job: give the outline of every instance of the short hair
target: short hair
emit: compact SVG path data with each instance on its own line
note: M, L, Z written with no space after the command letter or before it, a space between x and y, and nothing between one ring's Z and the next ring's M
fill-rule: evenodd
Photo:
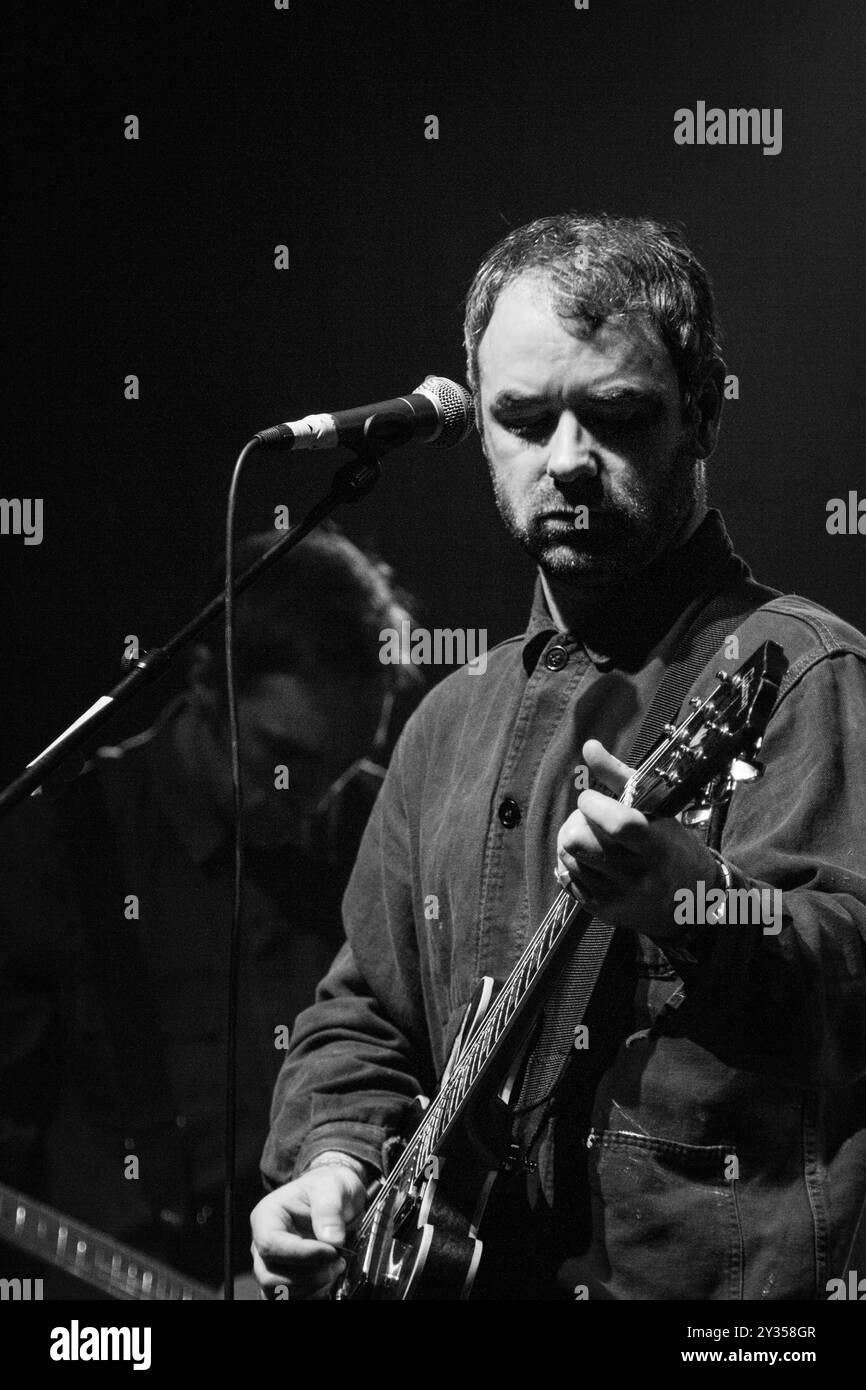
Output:
M392 567L359 549L331 520L309 534L236 598L234 638L235 666L239 688L247 688L259 677L281 671L313 681L329 677L381 682L384 687L399 691L419 681L415 667L381 662L382 630L412 619L413 598L395 583ZM251 534L236 544L235 569L236 577L280 539L278 531ZM213 623L200 640L215 659L207 681L215 688L225 688L222 627ZM220 592L224 583L224 562L212 574L207 596Z
M543 272L552 287L557 311L565 318L584 321L592 330L610 317L643 314L655 328L668 351L684 397L695 392L715 361L721 361L721 341L710 278L676 227L646 218L613 217L606 214L585 216L574 212L540 218L509 233L489 252L475 276L467 296L464 329L468 382L474 393L478 390L478 350L500 293L511 281L528 272Z

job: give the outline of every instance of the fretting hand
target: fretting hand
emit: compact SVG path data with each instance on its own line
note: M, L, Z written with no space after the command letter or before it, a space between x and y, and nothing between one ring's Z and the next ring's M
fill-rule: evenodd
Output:
M598 740L589 740L583 747L583 757L592 775L610 789L611 795L587 789L580 794L577 808L561 827L557 842L557 879L595 915L611 925L663 939L681 934L683 927L674 921L675 893L684 888L694 890L701 879L707 888L724 886L718 863L700 839L671 817L650 821L639 811L615 800L635 771L611 755Z

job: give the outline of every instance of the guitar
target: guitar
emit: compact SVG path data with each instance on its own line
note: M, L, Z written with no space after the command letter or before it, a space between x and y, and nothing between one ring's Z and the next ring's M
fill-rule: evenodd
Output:
M0 1183L0 1240L19 1246L40 1259L61 1269L113 1298L122 1300L169 1301L216 1300L221 1296L216 1290L195 1281L150 1257L122 1244L34 1199Z
M571 895L562 890L498 992L490 976L480 981L464 1017L435 1099L429 1104L400 1155L379 1186L346 1249L346 1269L332 1291L335 1299L411 1300L468 1298L484 1248L477 1232L497 1173L508 1167L514 1103L539 1012L570 947L594 919ZM697 798L708 813L713 804L726 804L737 781L750 780L761 773L756 757L788 663L779 645L766 641L734 675L718 671L717 684L707 699L692 698L690 712L678 727L666 724L663 738L629 780L618 800L650 817L676 815Z

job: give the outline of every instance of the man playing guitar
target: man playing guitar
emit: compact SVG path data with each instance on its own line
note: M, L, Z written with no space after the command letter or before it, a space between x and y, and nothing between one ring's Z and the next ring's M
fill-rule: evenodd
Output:
M466 320L468 375L497 506L510 535L538 562L538 582L527 632L490 652L484 676L458 671L429 694L403 733L363 841L343 905L347 942L297 1026L276 1090L263 1170L271 1190L252 1213L254 1267L265 1296L683 1299L816 1299L851 1262L866 1188L865 774L866 638L826 610L755 583L706 498L706 462L716 445L725 380L709 278L677 234L650 220L562 215L514 231L485 258L469 293ZM466 1219L452 1241L469 1255L459 1281L425 1288L400 1262L411 1248L414 1271L451 1237L433 1220L415 1169L382 1217L387 1240L360 1221L399 1148L399 1129L416 1096L436 1091L477 980L505 981L560 887L614 931L555 1087L533 1091L521 1068L486 1110L479 1102L457 1145L422 1148L424 1182L455 1174L455 1203ZM764 773L721 803L652 817L628 795L639 743L660 690L674 697L671 719L706 664L731 671L765 642L779 645L787 665L761 752ZM464 1176L481 1151L480 1171L500 1175L466 1206ZM675 681L709 632L715 639L682 690ZM530 1073L553 1008L527 1043ZM761 918L735 910L761 901L772 909ZM510 1110L504 1142L499 1132L503 1099ZM714 895L719 911L690 911ZM729 725L709 716L702 735Z

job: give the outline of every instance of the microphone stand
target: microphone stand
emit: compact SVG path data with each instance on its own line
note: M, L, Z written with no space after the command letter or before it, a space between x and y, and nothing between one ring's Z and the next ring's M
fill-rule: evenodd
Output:
M120 709L134 699L139 690L150 685L166 670L179 651L225 608L225 596L222 590L163 645L150 650L128 664L132 667L116 686L87 709L16 777L0 794L0 818L30 794L34 794L54 772L61 783L69 778L69 769L62 767L95 731L111 721ZM357 501L371 491L381 474L380 453L407 440L412 427L399 416L383 413L367 420L366 442L334 473L329 490L296 525L237 577L232 591L237 595L248 588L287 551L293 548L339 505ZM80 754L72 776L81 768Z

